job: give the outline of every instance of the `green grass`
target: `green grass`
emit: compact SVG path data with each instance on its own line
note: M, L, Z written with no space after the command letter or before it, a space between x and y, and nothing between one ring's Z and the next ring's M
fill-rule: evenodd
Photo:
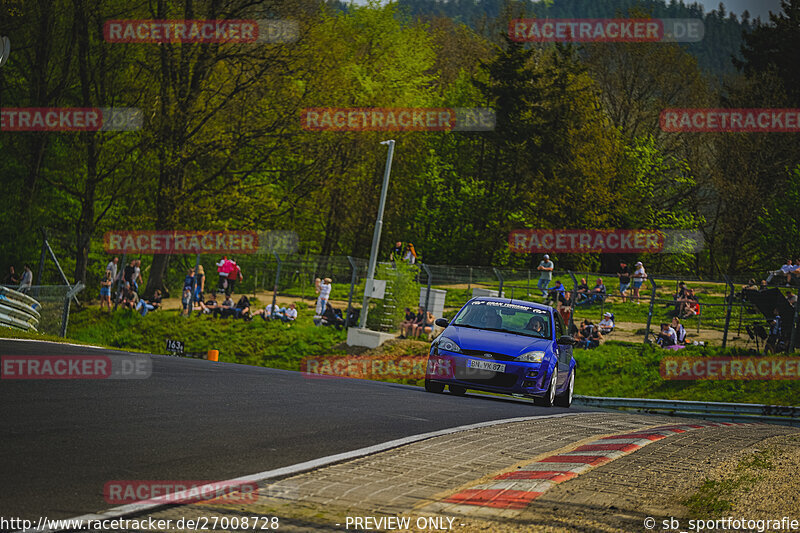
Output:
M690 346L678 352L664 350L650 345L609 341L595 349L574 351L578 366L575 393L580 395L622 397L751 403L782 405L800 405L800 382L791 380L705 380L689 381L663 380L659 373L660 359L666 356L689 357L708 357L753 355L742 349L725 349L710 347Z

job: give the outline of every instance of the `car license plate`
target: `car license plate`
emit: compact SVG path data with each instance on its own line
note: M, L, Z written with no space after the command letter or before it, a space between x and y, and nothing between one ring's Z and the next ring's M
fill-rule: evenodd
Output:
M494 362L468 359L467 362L467 367L475 369L486 370L497 372L504 372L507 365Z

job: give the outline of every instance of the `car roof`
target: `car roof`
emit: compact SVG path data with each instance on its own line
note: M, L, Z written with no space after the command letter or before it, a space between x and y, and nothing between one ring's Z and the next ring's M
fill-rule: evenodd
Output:
M505 303L512 303L516 305L522 305L541 310L551 311L554 309L549 306L533 302L526 301L517 299L501 298L497 297L485 297L475 297L470 299L467 303L474 301L485 301Z

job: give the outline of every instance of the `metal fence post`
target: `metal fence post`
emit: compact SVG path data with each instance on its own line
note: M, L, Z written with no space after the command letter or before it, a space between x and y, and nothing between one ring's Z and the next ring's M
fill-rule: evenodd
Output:
M83 283L79 282L72 286L68 286L68 291L65 296L64 301L64 305L62 313L62 321L60 335L62 338L66 337L70 308L71 301L84 287Z
M573 282L573 290L571 291L569 308L570 306L569 332L570 334L577 329L574 324L574 311L575 303L577 288L577 280L572 271L568 270L567 272Z
M123 252L121 261L119 266L117 275L114 281L115 291L115 297L114 310L115 312L122 298L122 292L121 287L123 287L122 282L124 274L124 268L126 261L127 254Z
M793 352L797 345L797 331L800 324L798 324L798 318L800 315L800 306L796 302L794 308L795 309L792 326L791 336L790 337L789 352Z
M652 286L651 295L646 326L644 343L649 343L649 337L652 318L655 299L656 299L656 290L657 286L653 278L648 278Z
M527 278L526 293L526 297L529 298L530 296L530 269L528 269L527 272Z
M273 252L277 262L277 265L275 281L273 292L272 307L273 314L275 311L276 298L278 289L278 285L280 276L281 268L281 261L279 256L277 252Z
M357 279L357 266L351 256L346 256L351 266L351 280L349 293L346 320L346 324L349 326L351 325L349 324L352 306L352 300L355 286Z
M425 271L427 275L427 286L424 309L427 314L429 305L429 301L432 279L432 274L427 264L421 262L421 265Z
M734 285L728 275L722 275L730 289L730 295L728 299L726 313L725 323L722 342L722 348L726 347L732 309L732 305L735 289ZM699 317L698 320L699 323Z
M504 279L502 275L498 269L493 267L493 270L495 274L499 281L498 297L502 298L503 296L503 289Z
M468 290L471 290L472 278L472 268L470 265L469 270L469 277L468 286Z

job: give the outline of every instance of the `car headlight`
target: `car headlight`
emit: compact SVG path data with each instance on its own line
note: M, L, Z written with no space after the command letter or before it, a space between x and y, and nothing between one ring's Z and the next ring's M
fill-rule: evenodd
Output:
M542 351L530 351L532 352L527 352L521 355L517 359L517 361L522 362L541 363L546 353Z
M461 349L453 340L442 336L439 341L437 347L441 350L446 350L452 352L461 353Z

